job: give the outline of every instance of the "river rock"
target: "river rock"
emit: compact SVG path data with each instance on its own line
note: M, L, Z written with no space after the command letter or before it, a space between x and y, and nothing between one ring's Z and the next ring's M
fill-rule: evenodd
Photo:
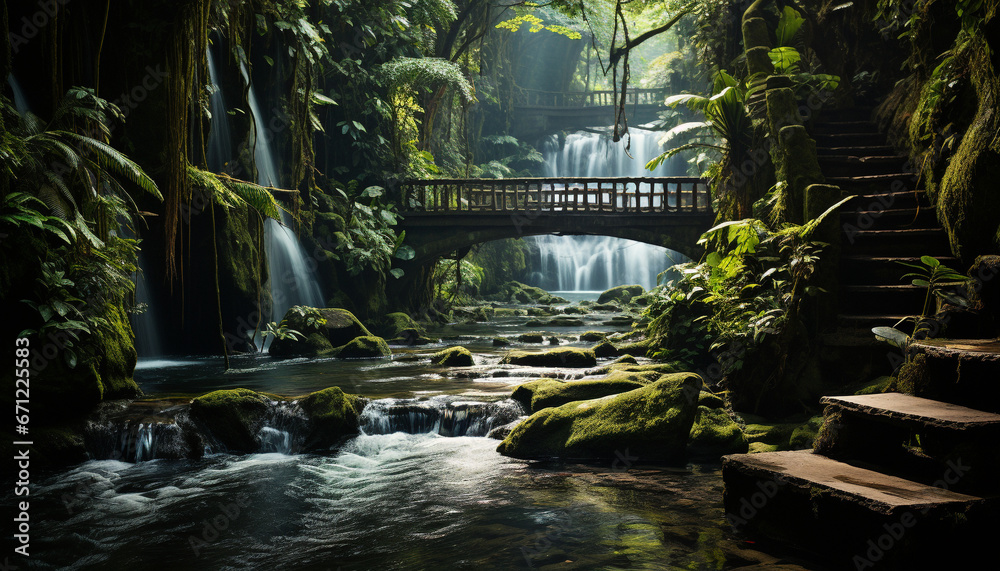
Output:
M520 334L516 337L517 341L525 343L543 343L545 339L544 333L534 332L528 332Z
M517 426L498 447L498 452L511 457L529 459L611 460L626 453L638 462L676 462L684 459L687 444L697 410L697 400L702 380L697 374L677 373L663 378L646 386L623 393L590 400L569 402L560 406L542 409Z
M432 355L431 359L434 364L438 365L454 367L466 367L476 365L472 353L467 349L460 346L453 346L438 352Z
M308 419L309 431L303 444L304 449L310 451L328 450L345 437L359 433L358 417L364 406L364 400L354 395L345 394L339 387L330 387L310 394L298 402Z
M387 357L393 355L385 340L380 337L370 335L356 337L343 346L335 349L336 356L343 358L367 359Z
M593 351L567 347L541 352L511 351L501 360L501 364L510 364L527 366L579 368L591 367L596 365L596 357Z
M302 338L275 338L271 343L268 349L268 354L272 357L317 357L329 355L333 352L334 347L323 333L315 332L306 335Z
M749 448L749 443L742 430L727 413L724 409L700 405L690 435L688 446L689 457L716 460L723 455L729 454L746 453Z
M623 285L607 290L601 294L597 301L601 304L612 302L628 303L632 298L642 295L646 290L640 285Z
M649 377L639 374L617 374L604 379L564 381L552 379L539 379L519 385L510 396L532 413L551 407L560 406L569 402L588 400L621 393L640 388L650 383ZM661 376L654 373L654 379Z
M604 332L594 331L587 331L580 336L580 341L586 341L595 342L604 340L608 334Z
M609 341L603 341L594 347L593 346L593 351L598 358L616 357L620 354L618 349Z
M247 453L255 452L259 446L255 436L268 409L268 399L263 395L252 390L239 388L235 389L214 391L196 398L191 403L191 417L204 426L211 435L229 451Z

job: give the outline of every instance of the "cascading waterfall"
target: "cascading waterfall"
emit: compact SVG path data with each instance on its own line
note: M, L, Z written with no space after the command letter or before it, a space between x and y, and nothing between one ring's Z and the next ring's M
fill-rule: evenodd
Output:
M451 401L440 397L424 401L412 399L385 399L369 402L363 411L360 419L361 431L368 435L402 432L412 434L436 434L444 436L485 436L493 429L511 423L525 413L519 403L510 399L491 403L459 401Z
M224 172L231 161L233 156L228 116L224 97L218 82L218 74L212 50L208 48L207 57L210 79L213 88L210 98L211 125L208 141L208 167L214 172Z
M278 322L290 307L297 305L324 307L325 303L320 285L296 236L287 225L292 222L286 212L282 212L282 225L269 218L265 223L265 240L270 279L269 283L272 299L270 319ZM257 170L257 183L264 186L275 187L280 183L275 156L271 144L272 134L267 131L263 114L258 103L245 63L240 63L243 79L249 84L248 97L254 125L254 157Z
M540 236L532 238L539 251L536 270L529 278L530 284L552 291L602 291L618 285L639 284L649 290L657 285L657 275L671 265L688 261L682 254L655 246L618 238L597 236ZM613 143L609 135L590 132L571 133L563 141L553 135L543 144L546 177L635 177L676 175L683 164L668 161L653 172L646 171L644 167L646 161L660 153L659 133L631 128L630 158L621 143Z
M18 81L13 74L8 74L7 78L7 82L11 89L16 110L22 115L25 113L30 111L30 107Z

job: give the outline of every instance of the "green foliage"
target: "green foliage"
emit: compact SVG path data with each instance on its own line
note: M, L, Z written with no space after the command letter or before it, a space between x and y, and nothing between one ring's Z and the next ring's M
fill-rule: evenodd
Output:
M304 325L302 334L307 334L317 332L322 332L327 321L319 309L305 306L293 306L288 311L297 317L295 321ZM281 323L285 323L285 318Z
M463 303L472 301L474 296L478 295L484 278L483 268L465 259L460 261L450 260L439 260L434 268L433 281L437 299L446 299L454 302Z
M872 329L877 339L884 341L903 349L914 339L925 338L934 332L935 324L931 316L932 304L935 297L958 307L968 307L969 303L965 296L951 289L945 289L949 286L964 285L970 278L946 266L934 257L922 256L918 265L905 262L896 262L917 271L904 274L901 279L910 279L913 286L925 288L925 298L920 315L909 316L901 320L893 327L877 327ZM908 335L897 329L908 320L913 322L912 334Z
M290 328L284 321L280 324L272 321L266 324L261 333L262 336L265 340L269 337L274 337L275 339L297 341L306 338L303 334L296 330ZM262 343L260 350L263 351L264 343Z
M578 40L582 39L582 35L578 30L559 24L548 24L541 18L533 13L538 8L537 4L529 3L525 3L524 6L515 6L515 16L509 19L496 24L495 28L508 30L513 33L518 31L524 24L528 24L528 31L532 33L540 32L544 30L564 36L572 40Z
M421 58L397 57L381 66L380 72L388 84L396 88L431 88L444 85L454 88L467 101L474 101L474 89L457 64L453 62L438 58Z

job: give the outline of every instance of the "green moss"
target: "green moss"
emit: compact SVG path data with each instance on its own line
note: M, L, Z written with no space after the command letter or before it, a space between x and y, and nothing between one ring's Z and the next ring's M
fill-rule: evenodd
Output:
M868 383L853 393L856 395L862 395L877 394L887 392L893 380L892 377L886 376L881 376Z
M509 346L511 342L507 339L502 337L494 337L492 340L492 344L494 347L503 346Z
M523 309L509 308L494 308L494 317L512 317L525 316L527 315L527 311Z
M678 461L684 458L687 441L695 417L697 392L702 380L696 375L683 373L668 376L652 384L624 393L591 400L572 402L556 407L542 409L518 425L497 448L500 453L511 457L527 459L543 459L555 457L578 460L609 460L626 451L640 462Z
M379 333L381 337L391 339L411 336L414 332L418 336L422 336L426 334L425 329L406 313L398 312L388 314L383 318Z
M310 431L305 440L304 447L308 450L317 450L328 449L333 446L344 437L358 433L358 417L363 407L363 402L358 396L346 394L338 387L331 387L312 393L300 400L300 405L309 419L310 425Z
M258 447L256 435L260 423L268 409L268 399L259 393L246 389L232 389L215 391L194 399L191 404L191 416L205 426L215 439L229 450L235 452L255 452Z
M588 341L592 342L604 340L608 334L604 332L594 331L587 331L580 336L580 341Z
M710 457L715 458L727 454L746 453L749 448L748 441L742 430L723 409L700 406L690 433L690 439L688 445L689 455L696 457Z
M724 408L725 404L724 400L718 395L704 390L700 392L698 404L705 407L715 409Z
M801 449L811 449L823 423L824 418L820 415L812 418L807 422L795 428L791 435L789 442L790 448L794 450Z
M928 371L926 354L917 354L901 366L897 374L895 385L894 389L904 393L918 396L926 393L932 383L932 379Z
M584 315L589 313L589 311L583 307L575 306L569 306L564 308L563 309L563 313L569 315Z
M519 385L513 392L511 398L518 401L530 412L537 412L544 408L560 406L569 402L593 399L629 391L647 385L650 381L639 376L619 375L604 379L565 381L550 379L540 379Z
M628 303L633 297L639 296L645 293L645 289L640 285L623 285L607 290L600 295L597 301L600 305L612 302Z
M545 338L543 333L535 332L529 332L518 335L516 339L520 342L527 343L544 343Z
M388 357L393 355L386 341L380 337L369 335L354 338L342 347L339 347L333 350L339 358L345 358L366 359Z
M438 352L432 355L431 360L433 364L444 366L461 367L474 366L475 362L472 353L466 348L459 346L453 346Z
M620 354L619 350L615 346L615 345L608 341L603 341L592 348L597 357L600 358L616 357Z
M99 361L98 369L103 399L134 398L141 396L141 391L133 379L133 373L137 359L131 328L128 318L122 307L111 306L104 317L109 326L110 331L98 331L94 338Z
M530 366L579 368L596 366L596 357L593 351L574 348L565 347L542 352L511 351L502 359L500 363Z
M274 339L268 349L269 354L274 357L308 356L313 357L325 356L331 354L334 350L333 346L323 333L313 332L300 339L290 338L280 339L278 338Z

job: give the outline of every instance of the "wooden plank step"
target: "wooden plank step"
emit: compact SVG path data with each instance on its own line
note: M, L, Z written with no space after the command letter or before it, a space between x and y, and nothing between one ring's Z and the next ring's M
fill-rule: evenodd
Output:
M835 406L843 410L877 419L883 418L891 421L919 426L960 431L979 428L991 428L1000 429L1000 415L957 405L900 393L886 393L881 394L846 396L826 396L821 398L821 404Z

